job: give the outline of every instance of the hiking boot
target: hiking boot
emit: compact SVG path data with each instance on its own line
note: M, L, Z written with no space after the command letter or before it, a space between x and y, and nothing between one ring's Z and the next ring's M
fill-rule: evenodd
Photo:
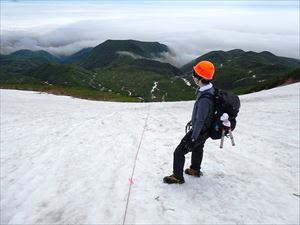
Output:
M185 182L184 178L178 179L180 178L177 178L173 173L172 175L164 177L163 180L164 183L173 184L177 184L175 183L180 184L186 183Z
M185 174L189 174L187 175L198 177L203 176L203 173L200 171L195 170L190 168L188 168L185 170Z

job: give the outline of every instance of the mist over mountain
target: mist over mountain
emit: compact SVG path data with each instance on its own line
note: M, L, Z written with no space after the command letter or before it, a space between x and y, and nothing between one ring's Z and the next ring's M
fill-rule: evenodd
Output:
M172 50L172 54L168 55L168 62L178 67L183 65L199 56L217 49L226 51L236 48L257 52L268 51L277 55L295 58L299 58L299 1L293 1L164 1L93 1L89 0L83 1L46 1L37 0L33 1L1 1L1 54L9 54L18 50L27 49L34 51L44 50L56 56L69 56L84 48L95 47L100 43L110 39L119 39L124 40L131 39L152 42L158 41L166 45Z

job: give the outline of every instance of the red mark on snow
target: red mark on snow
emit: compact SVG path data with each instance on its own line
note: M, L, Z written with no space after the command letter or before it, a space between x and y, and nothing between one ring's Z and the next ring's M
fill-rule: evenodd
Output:
M129 185L130 184L134 184L134 182L133 178L128 178Z

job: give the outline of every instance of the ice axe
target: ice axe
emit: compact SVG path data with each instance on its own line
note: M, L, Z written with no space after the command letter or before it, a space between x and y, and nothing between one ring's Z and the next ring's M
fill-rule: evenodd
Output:
M228 131L232 146L235 146L234 138L233 137L231 128L231 124L229 120L229 115L227 113L223 113L223 114L220 119L222 122L223 120L222 125L222 134L220 144L220 146L221 150L223 148L224 138L226 135L227 131Z

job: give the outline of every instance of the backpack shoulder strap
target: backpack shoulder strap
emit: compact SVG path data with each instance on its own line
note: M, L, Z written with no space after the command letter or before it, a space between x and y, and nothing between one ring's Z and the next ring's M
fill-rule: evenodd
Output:
M200 98L206 98L214 100L215 96L215 95L208 93L206 93L202 95L201 94Z
M200 98L206 98L210 99L214 101L216 100L216 96L218 95L219 91L220 90L215 88L215 90L214 94L208 93L206 93L200 96Z

